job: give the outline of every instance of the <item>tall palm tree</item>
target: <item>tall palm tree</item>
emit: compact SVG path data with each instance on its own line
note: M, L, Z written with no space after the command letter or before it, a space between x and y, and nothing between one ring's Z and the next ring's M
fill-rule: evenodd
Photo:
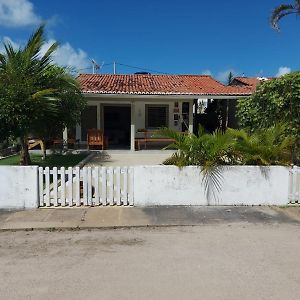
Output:
M273 10L271 17L271 23L273 28L277 30L279 30L278 22L284 17L288 15L295 14L300 15L300 0L295 0L295 3L293 4L284 4L280 5Z
M61 100L66 97L66 93L71 92L80 93L80 90L74 79L69 76L63 71L57 71L52 61L52 56L59 44L53 43L44 53L43 48L45 43L44 32L44 27L42 24L34 33L23 48L15 49L10 42L4 44L4 53L0 55L0 124L4 126L9 132L8 134L18 139L21 146L21 165L26 165L30 164L30 159L27 142L29 134L37 131L43 127L52 127L60 108Z

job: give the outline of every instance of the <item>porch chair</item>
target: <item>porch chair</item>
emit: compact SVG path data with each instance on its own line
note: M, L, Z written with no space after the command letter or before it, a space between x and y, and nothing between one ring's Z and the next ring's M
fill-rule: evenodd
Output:
M28 145L28 150L31 150L36 147L39 146L42 151L44 151L45 147L44 142L40 139L36 139L32 138L34 139L28 139L27 143Z
M88 149L90 149L90 147L100 146L103 151L105 147L105 138L102 130L96 129L88 129L87 132L87 141Z

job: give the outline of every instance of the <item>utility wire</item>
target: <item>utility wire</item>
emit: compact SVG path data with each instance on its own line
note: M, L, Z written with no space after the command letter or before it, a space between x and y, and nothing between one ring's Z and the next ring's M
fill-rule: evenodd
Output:
M144 71L152 72L160 74L171 74L169 73L160 71L152 69L145 68L141 67L135 66L130 65L117 62L115 62L116 65L123 66L125 67L139 70ZM78 69L76 70L79 74L81 72L79 71L90 70L91 68L92 67L87 67L87 68ZM113 62L111 63L106 63L102 65L102 67L106 66L110 66L114 64Z
M129 65L121 63L116 62L117 65L119 65L135 69L139 69L140 70L152 72L157 73L164 74L168 74L167 72L163 72L151 69L145 68L134 66Z

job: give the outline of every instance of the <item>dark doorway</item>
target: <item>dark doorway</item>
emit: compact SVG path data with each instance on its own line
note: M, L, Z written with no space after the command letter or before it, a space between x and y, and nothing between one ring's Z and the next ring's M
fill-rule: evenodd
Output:
M131 114L131 106L104 106L104 134L108 139L108 147L111 149L129 149L130 145L130 136Z

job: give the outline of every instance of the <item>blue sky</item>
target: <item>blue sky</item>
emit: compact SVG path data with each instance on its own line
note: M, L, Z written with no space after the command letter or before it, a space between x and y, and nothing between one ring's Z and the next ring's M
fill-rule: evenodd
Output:
M261 0L241 1L235 0L225 1L221 0L205 1L187 0L183 1L143 0L112 1L80 0L65 1L59 0L44 1L36 0L0 0L0 36L2 40L10 40L17 46L23 44L38 24L44 20L48 21L47 32L47 45L56 40L62 44L54 60L64 65L71 65L82 72L91 72L90 59L94 59L99 63L105 63L100 73L112 73L112 61L128 65L142 67L167 73L184 74L195 74L208 73L223 81L231 69L236 75L255 76L275 76L279 71L284 72L300 70L299 50L300 46L300 20L293 16L286 17L281 23L281 32L274 31L269 24L269 19L272 8L283 2L291 3L295 0ZM132 73L139 70L117 64L117 73Z

